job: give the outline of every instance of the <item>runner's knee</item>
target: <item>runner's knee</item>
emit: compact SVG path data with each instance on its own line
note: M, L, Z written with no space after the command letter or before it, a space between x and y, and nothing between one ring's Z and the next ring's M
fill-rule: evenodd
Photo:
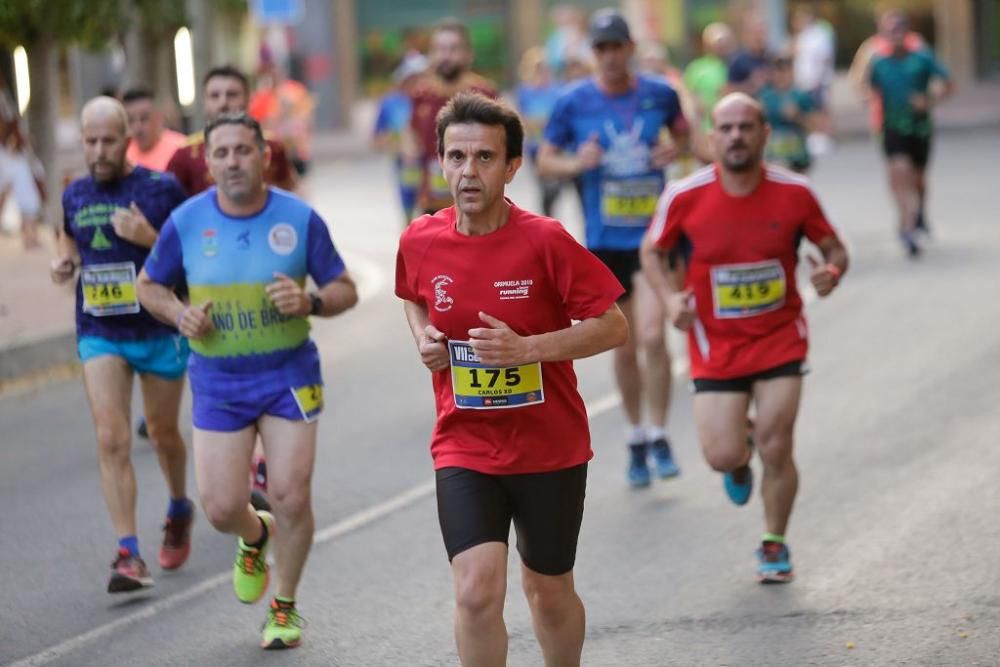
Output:
M146 424L150 440L157 449L165 447L170 448L175 447L179 443L182 449L184 445L177 423L171 420L162 420L150 418L147 414Z
M201 501L203 512L210 523L218 530L226 532L235 525L247 510L249 502L248 492L244 493L232 493L227 495L223 489L213 491L206 491L201 494Z
M782 467L792 461L793 441L791 433L782 433L766 439L762 437L758 436L758 449L761 460L765 466Z
M120 424L99 422L95 428L96 437L101 456L103 459L126 463L130 460L131 436L128 428L124 421Z
M628 342L624 345L613 350L613 363L617 373L626 373L637 378L640 371L638 349L634 337L630 337Z
M647 359L653 356L667 356L667 351L664 327L654 323L646 326L639 327L637 334L637 343L647 357Z
M715 435L702 436L702 446L706 462L717 472L729 472L738 468L746 463L747 457L747 448L745 437L735 437L719 434Z
M269 498L276 511L284 516L301 516L311 511L311 501L310 486L307 480L299 483L285 485L269 483L268 492Z
M502 613L505 594L506 571L480 568L469 568L456 579L456 605L462 613L475 617Z
M575 590L571 579L563 576L553 577L538 575L527 575L523 577L522 587L533 616L537 621L544 625L560 625L571 611L576 597Z

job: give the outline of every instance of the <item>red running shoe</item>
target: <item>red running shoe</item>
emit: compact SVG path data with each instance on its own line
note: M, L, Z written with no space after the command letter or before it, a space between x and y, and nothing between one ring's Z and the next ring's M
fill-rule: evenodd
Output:
M194 519L194 509L192 505L189 515L175 518L167 517L163 530L163 539L159 555L159 566L165 570L174 570L180 568L189 557L191 549L191 532Z
M153 586L153 581L146 565L142 559L131 554L126 549L119 549L116 559L112 564L113 572L108 585L107 592L112 593L130 592Z

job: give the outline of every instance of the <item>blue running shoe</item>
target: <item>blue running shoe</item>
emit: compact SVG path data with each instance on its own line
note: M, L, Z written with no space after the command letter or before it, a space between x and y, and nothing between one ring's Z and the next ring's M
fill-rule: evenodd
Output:
M752 451L755 445L753 437L755 425L753 420L748 416L747 423L746 443L751 452L751 457L747 464L734 471L724 474L724 485L727 495L732 502L739 506L745 505L752 495L753 487L753 473L749 463L752 458Z
M664 479L675 477L679 475L680 471L673 459L669 442L664 438L659 438L653 442L651 446L653 459L655 464L656 472L659 478Z
M757 582L762 583L789 583L795 578L790 560L790 551L785 544L765 540L756 551L756 556L758 561L757 574Z
M925 215L924 209L921 207L917 215L915 229L927 236L930 236L931 232L930 228Z
M646 443L630 445L630 461L627 476L630 485L637 488L649 486L651 481L651 476L647 461L648 447Z
M732 502L739 506L746 505L752 495L753 487L753 472L749 463L733 471L724 474L724 485L727 495Z
M900 239L908 257L912 259L916 259L920 256L922 249L917 240L917 236L915 231L908 232L900 232Z

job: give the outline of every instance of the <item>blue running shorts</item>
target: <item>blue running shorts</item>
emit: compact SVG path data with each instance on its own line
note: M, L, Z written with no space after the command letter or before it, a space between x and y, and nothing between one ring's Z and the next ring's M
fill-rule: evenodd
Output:
M312 422L323 410L323 386L318 351L310 341L283 362L270 369L255 369L251 372L227 372L206 368L203 359L196 354L192 358L190 377L193 400L192 415L194 427L205 431L232 432L241 430L257 422L262 416L267 415L294 421Z
M101 356L111 355L122 358L139 374L151 374L169 380L175 380L184 377L190 352L187 340L179 335L169 336L137 341L117 341L98 336L87 336L78 338L77 349L81 364Z

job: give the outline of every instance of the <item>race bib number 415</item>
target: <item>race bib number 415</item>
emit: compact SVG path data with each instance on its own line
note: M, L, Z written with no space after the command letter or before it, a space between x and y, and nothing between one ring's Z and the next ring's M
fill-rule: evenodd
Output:
M544 402L541 364L537 362L517 366L503 367L492 367L482 364L468 342L458 341L449 341L453 393L456 407L463 409L489 409L521 407Z
M721 319L745 318L754 316L781 308L785 304L786 290L786 280L783 266L776 259L762 262L733 265L714 266L711 270L711 278L715 317Z
M83 312L98 317L138 313L140 309L136 294L136 269L133 261L86 266L81 269L80 278L83 297Z

